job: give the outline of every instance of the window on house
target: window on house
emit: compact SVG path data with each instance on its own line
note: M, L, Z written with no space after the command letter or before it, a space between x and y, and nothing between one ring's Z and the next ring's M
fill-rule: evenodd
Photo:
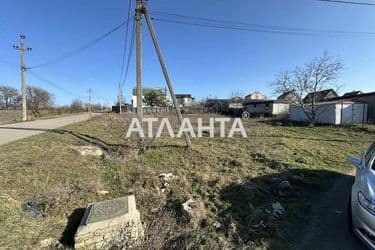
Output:
M256 104L253 104L253 107L256 107Z

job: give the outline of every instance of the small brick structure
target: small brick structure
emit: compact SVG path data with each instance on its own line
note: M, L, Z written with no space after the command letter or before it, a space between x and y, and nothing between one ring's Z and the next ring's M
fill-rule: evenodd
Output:
M134 247L142 236L144 232L140 219L140 214L136 207L134 195L128 196L100 202L89 204L86 209L83 217L75 235L75 249L108 249L114 247Z

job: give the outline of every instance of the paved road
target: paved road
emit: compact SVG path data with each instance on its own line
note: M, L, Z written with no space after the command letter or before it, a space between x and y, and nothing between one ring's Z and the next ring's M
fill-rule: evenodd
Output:
M33 121L8 124L0 125L0 145L8 143L14 141L45 132L50 129L54 129L68 125L74 123L84 121L98 114L79 114L81 115L76 115L49 119Z
M309 224L305 226L301 239L297 240L297 244L292 249L316 250L365 250L367 249L364 244L352 235L349 231L347 215L347 208L351 185L354 183L354 172L350 174L340 176L331 189L326 192L317 203L312 212L313 214L312 218Z

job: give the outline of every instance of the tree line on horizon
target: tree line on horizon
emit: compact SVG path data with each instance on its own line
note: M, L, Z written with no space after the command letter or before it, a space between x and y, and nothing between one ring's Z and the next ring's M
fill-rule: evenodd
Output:
M37 117L43 116L42 111L47 111L47 113L52 114L76 113L85 112L89 110L88 104L83 103L80 99L74 99L70 105L60 106L55 106L55 98L54 94L42 88L33 86L27 86L26 90L27 108L32 116ZM4 85L0 85L0 110L16 110L21 109L22 103L22 97L19 90L10 86ZM90 108L94 111L99 111L103 109L102 105L98 104L92 104Z

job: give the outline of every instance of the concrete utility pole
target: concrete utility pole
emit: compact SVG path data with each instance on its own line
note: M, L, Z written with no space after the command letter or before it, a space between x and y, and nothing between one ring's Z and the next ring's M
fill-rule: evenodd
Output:
M144 9L144 5L142 0L136 0L136 16L135 14L136 22L136 75L137 97L137 116L141 124L142 124L143 118L143 107L142 74L142 22L142 16Z
M27 108L26 89L26 83L25 76L26 68L24 60L24 52L27 51L29 51L28 52L32 50L32 48L24 48L24 41L25 37L24 35L20 35L20 44L19 46L15 45L13 45L13 48L19 50L20 54L20 62L21 80L21 84L22 104L22 120L25 121L27 120Z
M122 114L122 103L123 95L122 90L123 89L119 88L119 113Z
M165 79L177 114L178 119L181 125L183 120L180 109L179 105L175 96L174 90L171 83L167 68L164 62L163 56L159 45L156 36L152 23L145 4L144 4L143 0L136 0L136 12L135 16L136 20L136 60L137 76L136 74L137 82L137 115L142 125L143 115L143 109L142 86L142 30L141 32L142 21L141 19L143 14L145 16L148 28L159 60L163 73ZM192 147L191 141L189 136L185 131L184 135L187 146L190 148Z
M88 112L90 112L91 114L92 110L92 100L91 102L92 96L92 89L90 88L88 92L89 97L88 102L88 106L89 104L88 108Z

